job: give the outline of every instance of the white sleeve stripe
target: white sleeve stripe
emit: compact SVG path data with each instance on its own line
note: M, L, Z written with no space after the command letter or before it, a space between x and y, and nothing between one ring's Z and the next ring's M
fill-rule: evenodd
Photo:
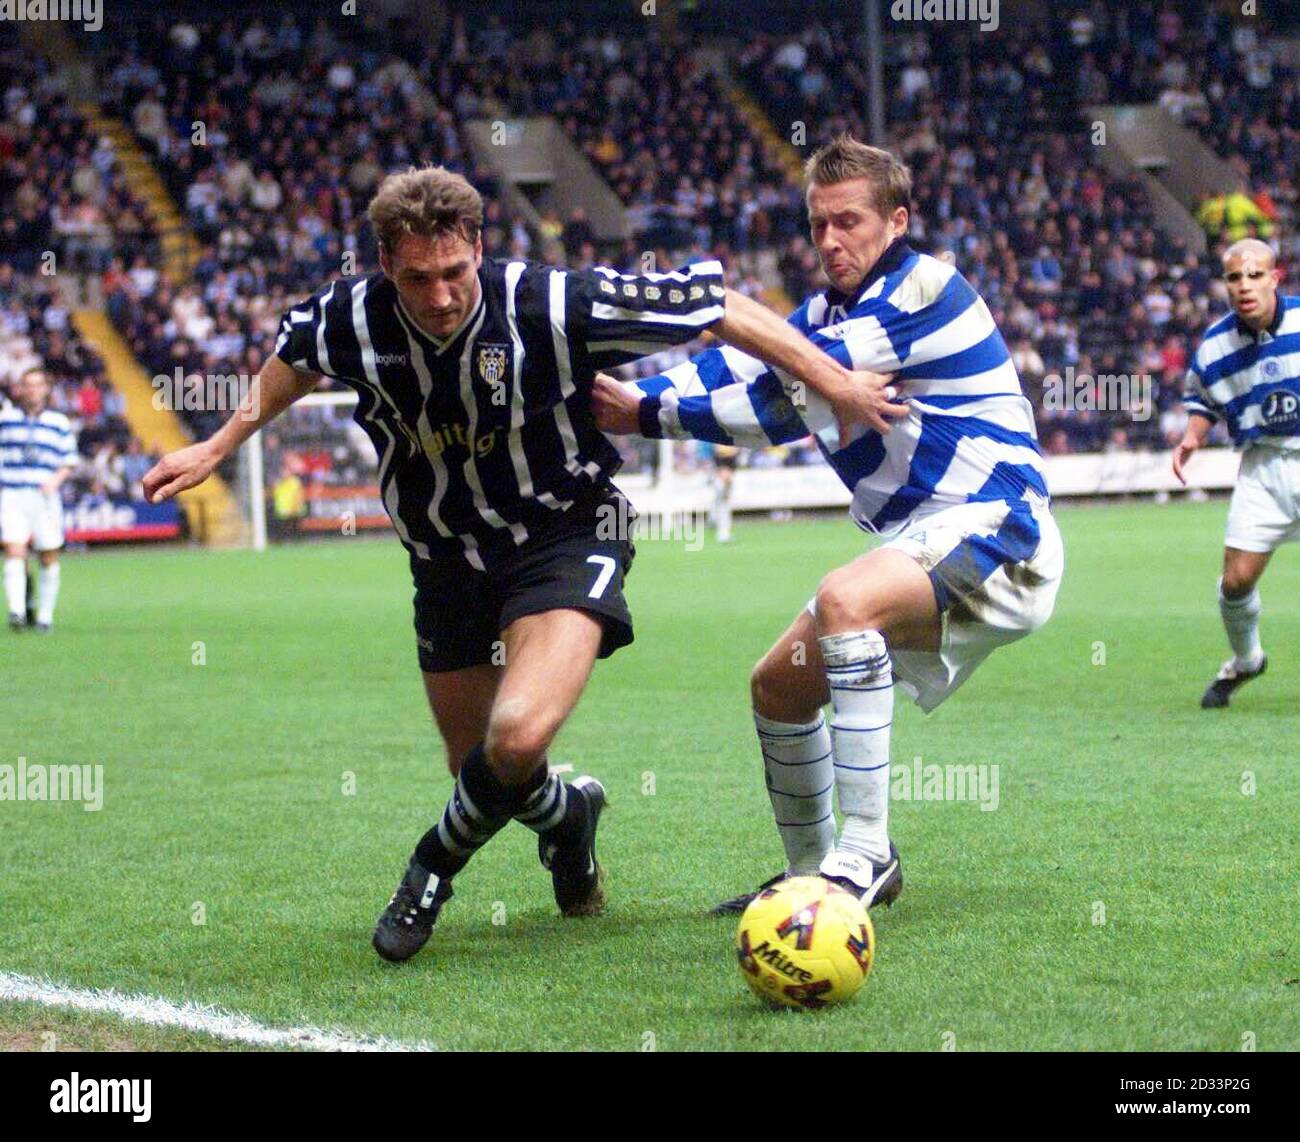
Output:
M320 303L320 320L317 329L317 340L318 362L322 373L332 375L332 369L326 345L326 301L333 287L322 296ZM357 309L361 304L361 323L365 324L365 319L363 303L364 297L364 292L360 301L354 293L353 317L355 323L357 316ZM367 328L367 344L368 342L368 326Z

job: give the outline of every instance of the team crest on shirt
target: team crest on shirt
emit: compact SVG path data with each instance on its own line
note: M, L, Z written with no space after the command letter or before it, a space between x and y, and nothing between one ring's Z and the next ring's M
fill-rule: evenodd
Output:
M508 354L508 345L495 343L481 343L478 348L476 362L476 369L481 380L491 386L499 385L504 378L507 366Z
M1269 358L1264 361L1261 366L1262 375L1269 380L1275 380L1279 378L1281 374L1281 364L1277 359Z

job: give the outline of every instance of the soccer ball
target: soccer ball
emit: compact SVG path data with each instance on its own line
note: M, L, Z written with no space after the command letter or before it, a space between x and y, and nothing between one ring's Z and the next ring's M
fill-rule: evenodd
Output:
M875 949L874 930L865 908L853 894L819 876L790 878L760 892L744 911L736 936L736 952L743 977L759 996L772 1004L801 1009L817 1009L849 999L862 985L872 966Z

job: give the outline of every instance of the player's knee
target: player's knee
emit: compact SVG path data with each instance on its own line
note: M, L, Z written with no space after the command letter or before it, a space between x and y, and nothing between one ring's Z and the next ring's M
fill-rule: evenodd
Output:
M835 630L852 629L863 629L877 625L872 621L873 609L856 576L846 567L831 572L822 581L817 592L816 601L818 624L819 628L828 627Z
M1220 590L1224 598L1231 600L1241 599L1249 595L1254 589L1259 577L1251 574L1249 570L1230 566L1224 572L1220 586Z
M772 711L778 699L778 695L769 661L765 658L756 665L751 673L750 682L751 704L753 711L767 717L773 717Z
M815 719L822 703L805 692L802 685L793 684L780 659L773 659L770 654L756 665L750 676L751 707L755 713L771 720L803 725Z
M486 745L489 758L504 776L522 778L528 776L544 758L554 732L549 720L543 713L521 700L499 704L493 712L489 725Z

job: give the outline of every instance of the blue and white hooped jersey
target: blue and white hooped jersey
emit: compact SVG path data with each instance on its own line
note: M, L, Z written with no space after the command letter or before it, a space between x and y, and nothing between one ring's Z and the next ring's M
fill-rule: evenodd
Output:
M47 409L31 418L19 407L9 404L0 409L0 489L38 488L60 469L74 465L77 457L75 437L67 417L62 413Z
M911 518L969 502L1004 501L1032 510L1047 507L1049 495L1031 405L1023 395L1014 363L983 299L953 266L916 252L901 239L890 245L855 297L828 291L811 296L788 321L847 368L894 374L911 411L883 435L870 429L842 443L829 404L790 376L730 347L709 350L664 374L634 383L643 393L640 430L648 436L701 439L761 448L814 435L831 466L853 493L852 516L861 526L887 535L901 530Z
M1259 445L1285 450L1300 449L1300 296L1278 296L1276 318L1268 329L1256 332L1231 313L1208 328L1189 365L1183 399L1185 410L1217 420L1223 417L1236 448Z

